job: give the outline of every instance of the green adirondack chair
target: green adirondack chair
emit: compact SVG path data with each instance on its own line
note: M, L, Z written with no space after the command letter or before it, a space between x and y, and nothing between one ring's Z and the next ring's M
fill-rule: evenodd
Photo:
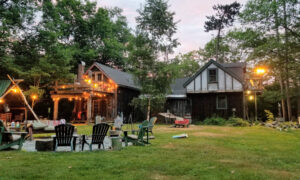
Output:
M133 134L127 135L126 134L124 138L125 140L126 145L128 142L132 142L135 146L136 145L144 146L148 141L149 140L145 141L145 137L144 137L149 127L149 123L146 119L145 121L143 121L139 128L138 135Z
M25 142L25 136L28 134L25 132L10 132L6 131L6 129L4 125L2 120L0 120L0 150L2 150L7 149L13 146L18 145L19 147L19 149L20 151L23 145L24 140Z
M153 134L153 130L152 132L155 122L157 121L157 117L152 117L151 119L150 117L149 123L149 127L148 132L151 132L152 136Z

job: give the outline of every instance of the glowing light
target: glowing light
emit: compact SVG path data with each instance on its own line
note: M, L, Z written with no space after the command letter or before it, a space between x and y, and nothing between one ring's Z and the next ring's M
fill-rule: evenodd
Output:
M91 82L91 79L88 79L87 82L89 84L91 84L92 80Z
M18 91L18 90L19 89L15 88L10 89L15 93L19 92Z
M65 86L62 86L63 89L65 89Z
M4 103L4 100L2 99L0 99L0 104Z
M97 88L98 86L98 84L94 84L94 88Z
M39 97L35 94L31 95L32 100L35 100Z
M249 95L249 99L251 102L254 98L255 97L251 95L250 97Z
M252 91L248 90L246 92L248 95L252 93L250 92Z
M261 75L266 73L266 69L264 68L256 68L255 71L256 74Z
M69 101L72 101L72 98L68 98Z

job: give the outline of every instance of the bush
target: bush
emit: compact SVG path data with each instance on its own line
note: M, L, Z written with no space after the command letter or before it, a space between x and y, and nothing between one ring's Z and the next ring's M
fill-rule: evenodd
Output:
M274 115L271 111L267 110L264 110L266 114L267 120L268 123L272 123L274 120Z
M249 126L249 122L245 120L244 120L241 118L235 117L231 117L227 122L227 124L233 126L237 126L244 127Z
M226 124L226 120L223 118L215 116L212 117L208 118L206 118L203 122L203 124L208 125L216 125L221 126Z

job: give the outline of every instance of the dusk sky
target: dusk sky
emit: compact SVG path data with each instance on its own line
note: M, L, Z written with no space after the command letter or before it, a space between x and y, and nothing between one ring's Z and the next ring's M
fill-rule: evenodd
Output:
M175 54L184 53L194 50L198 49L199 47L203 48L206 43L212 38L213 32L208 33L204 31L204 23L206 19L206 16L211 15L214 13L212 9L213 5L218 4L228 4L234 2L235 0L169 0L170 9L176 13L175 18L176 21L180 21L177 26L178 28L176 36L179 40L181 44L175 51ZM135 18L138 14L137 11L145 2L145 0L97 0L99 6L106 7L118 7L123 9L123 13L127 18L130 28L134 29L136 24L135 22ZM243 5L248 1L246 0L236 0Z

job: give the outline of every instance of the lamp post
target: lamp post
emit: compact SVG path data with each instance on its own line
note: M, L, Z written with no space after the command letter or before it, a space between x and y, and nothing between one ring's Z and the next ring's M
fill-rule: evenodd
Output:
M254 100L255 115L254 119L256 122L258 118L257 107L257 91L262 89L263 88L262 83L262 79L263 75L267 72L267 68L263 67L256 67L254 70L253 76L250 80L252 85L254 89L253 95L250 95L253 93L249 90L247 91L247 95L249 95L249 100L252 101ZM254 83L255 80L258 83ZM253 124L252 120L251 123L252 124Z

